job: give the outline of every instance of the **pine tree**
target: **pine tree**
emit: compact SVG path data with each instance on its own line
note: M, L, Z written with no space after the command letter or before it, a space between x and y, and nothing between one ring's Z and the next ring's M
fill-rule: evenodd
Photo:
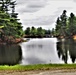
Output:
M61 16L57 18L56 25L56 35L59 36L66 36L66 31L67 23L67 19L66 10L64 10Z
M1 4L0 9L0 28L3 30L5 36L11 36L18 37L22 36L23 32L21 24L18 20L20 19L17 19L17 17L18 13L15 13L15 9L16 1L8 0L1 0L0 3ZM11 10L12 8L11 14L7 11L9 10L10 12L9 7L12 6ZM2 27L3 28L1 28L1 27Z
M72 35L76 34L76 18L74 14L72 13L71 13L69 18L69 22L68 25L69 23L68 29L69 27L69 31L68 32Z

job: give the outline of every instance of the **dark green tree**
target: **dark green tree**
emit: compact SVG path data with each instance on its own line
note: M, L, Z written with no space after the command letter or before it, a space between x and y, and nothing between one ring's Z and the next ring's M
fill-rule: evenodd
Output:
M65 9L60 17L61 21L61 35L66 36L66 32L67 20L66 12L67 12Z
M68 22L69 20L68 27L68 31L69 35L73 35L76 34L76 18L74 14L72 13L71 12Z
M45 32L42 28L43 27L39 27L38 29L37 27L37 35L40 36L44 36Z
M51 30L43 30L45 31L45 35L48 35L46 34L50 35L51 34Z
M35 27L32 27L30 31L30 35L32 36L36 36L37 35L37 31Z
M8 7L14 4L15 5L15 4L15 0L13 3L13 0L1 0L0 3L1 4L0 9L0 26L2 27L3 26L2 30L3 30L5 36L10 36L19 37L23 35L23 32L21 24L18 20L20 19L17 19L17 15L19 14L15 13L15 11L15 6L14 7L14 9L13 8L14 12L12 12L10 12L14 14L14 16L11 16L13 15L8 12L7 14L7 10L10 8ZM10 11L10 10L9 9L9 11Z
M6 12L6 14L9 10L10 2L11 4L12 0L0 0L1 10L2 11Z
M58 16L56 23L56 27L55 32L56 32L56 36L59 36L61 33L61 25L62 27L60 19Z
M67 17L66 12L68 11L64 10L61 16L57 18L56 25L56 29L55 29L57 37L58 36L66 36L66 32L67 22Z
M30 35L30 27L27 27L25 31L26 36L27 35Z

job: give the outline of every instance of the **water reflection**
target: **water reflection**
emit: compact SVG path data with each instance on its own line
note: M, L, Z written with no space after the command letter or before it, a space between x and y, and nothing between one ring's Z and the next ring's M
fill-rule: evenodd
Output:
M73 64L74 63L76 58L76 41L72 39L59 39L59 42L57 42L57 50L58 56L60 59L61 57L63 61L67 64L67 62L69 58L69 55Z
M74 64L76 57L76 41L72 39L71 39L69 43L69 53L72 61Z
M0 65L14 65L19 63L22 57L22 53L21 48L19 45L0 45Z
M62 63L62 60L60 60L57 54L56 45L57 39L55 38L44 38L42 39L32 39L27 42L22 43L21 45L22 49L22 54L23 52L22 57L22 63L23 65L36 64L42 64L55 63Z

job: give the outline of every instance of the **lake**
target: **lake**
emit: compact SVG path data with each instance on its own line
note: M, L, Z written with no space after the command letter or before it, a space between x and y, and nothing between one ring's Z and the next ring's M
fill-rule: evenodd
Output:
M22 54L23 52L22 56L23 58L22 59L22 63L20 63L24 65L35 64L46 64L50 63L54 64L58 64L67 63L64 61L66 60L68 64L69 63L72 63L70 56L68 51L66 49L67 53L67 58L66 56L65 47L62 45L66 44L63 42L62 44L58 44L62 41L59 41L55 38L44 38L40 39L36 38L38 39L31 39L27 42L22 43L21 45L22 49ZM65 57L66 59L64 59ZM63 49L60 49L61 48Z
M76 55L76 41L75 41L71 39L66 40L64 39L58 40L60 39L52 38L35 38L31 39L27 39L29 40L26 42L21 43L18 45L0 45L0 65L6 65L4 64L12 65L19 64L23 65L36 64L50 64L48 63L57 64L71 63L75 63Z
M56 46L57 39L55 38L43 38L41 39L31 39L27 42L25 44L25 42L21 44L22 48L22 54L23 52L22 56L23 54L22 58L23 56L22 64L26 65L31 64L41 64L46 63L44 64L51 63L60 63L63 61L59 60L57 53Z

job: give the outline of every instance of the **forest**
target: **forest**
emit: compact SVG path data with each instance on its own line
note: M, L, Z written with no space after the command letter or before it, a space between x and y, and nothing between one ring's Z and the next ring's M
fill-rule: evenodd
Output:
M14 40L16 38L20 38L23 34L23 30L21 24L22 23L18 21L21 20L17 18L18 14L18 13L15 12L16 1L10 0L0 0L0 43L1 41L4 42L2 41L7 42L10 40Z

